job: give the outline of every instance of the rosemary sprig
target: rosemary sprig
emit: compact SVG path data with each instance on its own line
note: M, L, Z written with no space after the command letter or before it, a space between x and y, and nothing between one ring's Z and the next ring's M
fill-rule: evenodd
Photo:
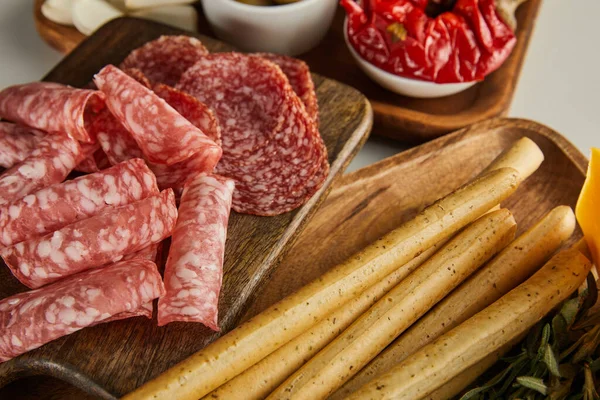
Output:
M459 400L494 400L498 399L521 400L549 399L554 400L600 400L598 392L600 380L600 306L597 302L598 294L595 278L590 274L587 281L587 288L580 289L575 297L566 300L558 310L545 318L532 328L526 337L517 348L517 352L502 359L492 370L501 371L484 383L465 393Z

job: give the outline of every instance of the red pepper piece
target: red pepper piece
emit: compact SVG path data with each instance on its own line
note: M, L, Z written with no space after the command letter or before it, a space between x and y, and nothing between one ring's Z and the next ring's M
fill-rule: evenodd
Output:
M509 55L516 41L513 31L499 16L494 0L458 0L451 12L445 12L434 18L428 17L425 11L429 0L364 0L364 9L352 0L340 0L348 15L348 24L347 31L350 43L363 58L386 71L402 76L442 83L462 82L480 80L500 66Z

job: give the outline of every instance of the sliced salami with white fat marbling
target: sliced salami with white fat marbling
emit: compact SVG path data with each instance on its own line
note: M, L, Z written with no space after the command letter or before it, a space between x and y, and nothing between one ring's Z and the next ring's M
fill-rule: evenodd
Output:
M104 323L136 317L141 316L152 320L153 312L153 302L149 300L149 302L142 304L139 308L129 311L122 312L113 316L102 322ZM124 256L122 261L126 261L135 259L139 259L151 261L158 264L157 258L159 253L159 249L162 245L162 243L158 243L150 246L135 253Z
M44 136L39 142L36 149L24 160L6 171L0 176L0 206L8 204L36 191L53 184L62 182L83 158L81 147L78 141L64 134L55 133Z
M26 84L11 86L0 92L0 117L4 119L47 132L54 133L65 133L82 142L92 142L96 139L86 131L86 119L104 108L103 95L99 91L84 89L78 89L56 83L42 82L35 82Z
M116 207L126 205L157 194L158 190L156 179L143 160L139 159L133 159L96 173L91 174L50 186L30 194L11 203L0 207L0 245L8 246L52 232L70 224L97 214L110 207Z
M121 260L124 256L141 250L170 236L176 223L177 212L173 190L166 190L159 194L125 206L107 209L87 219L76 222L51 233L1 249L0 254L11 271L23 284L31 288L36 288L85 270Z
M101 270L90 270L70 277L40 289L20 293L0 300L0 363L86 327L106 321L113 316L135 310L164 294L164 287L156 266L153 262L141 259L133 259L108 266Z
M26 159L37 146L46 133L38 130L21 125L7 122L0 121L0 167L9 168ZM75 168L76 171L87 173L96 172L108 166L106 158L98 143L81 143L82 152L85 157Z
M0 121L0 167L9 168L25 159L34 150L41 139L45 134L38 130L12 123Z
M129 131L141 149L146 159L151 162L161 164L171 165L185 160L199 152L211 154L216 165L221 155L221 149L199 129L178 113L175 109L149 89L139 83L114 66L108 65L95 75L94 81L98 87L106 96L106 103L111 112Z
M185 73L177 86L181 90L195 96L214 110L221 125L223 156L216 169L217 173L234 179L236 186L232 207L238 212L262 215L275 215L292 210L307 201L313 195L306 188L316 175L322 176L322 165L327 159L327 151L318 130L316 121L309 116L303 104L290 85L287 78L277 65L263 58L236 53L218 53L205 56Z
M262 57L278 65L289 80L291 86L298 96L302 101L309 116L318 122L318 103L313 80L308 66L304 61L291 57L283 55L270 53L255 53L256 56Z
M208 174L198 177L187 183L181 198L178 220L172 239L164 274L167 291L164 297L159 298L158 313L158 322L159 326L175 321L199 322L214 330L218 330L218 302L223 274L223 261L228 221L234 187L234 181L221 176Z
M194 97L186 93L165 84L158 84L153 87L153 91L170 105L178 112L195 126L202 130L206 135L218 145L221 146L221 136L220 127L217 119L212 110L206 105Z
M132 51L120 65L122 69L132 68L139 69L153 84L162 83L172 86L178 82L181 75L200 58L208 53L208 51L201 41L189 36L182 35L178 36L162 36L155 40L147 43L139 48Z

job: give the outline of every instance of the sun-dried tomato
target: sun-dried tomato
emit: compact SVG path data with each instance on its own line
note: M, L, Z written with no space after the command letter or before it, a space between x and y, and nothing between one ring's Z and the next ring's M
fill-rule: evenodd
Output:
M429 0L363 0L362 7L352 0L340 0L341 5L346 9L348 17L347 33L352 46L363 58L380 68L397 75L440 83L450 83L480 80L501 66L512 50L516 42L515 34L506 22L501 19L495 4L495 0L457 0L450 11L442 12L435 16L428 15ZM435 9L439 9L442 2L438 1L434 3Z

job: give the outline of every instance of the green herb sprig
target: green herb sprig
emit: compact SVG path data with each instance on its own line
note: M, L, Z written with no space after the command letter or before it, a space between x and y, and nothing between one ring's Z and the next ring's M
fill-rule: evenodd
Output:
M559 310L545 318L532 328L520 345L520 351L511 356L503 358L500 362L501 371L482 385L466 392L459 400L536 400L540 399L561 400L600 400L599 392L600 372L600 306L597 302L598 294L595 278L590 274L587 280L587 287L579 290L576 296L565 301Z

